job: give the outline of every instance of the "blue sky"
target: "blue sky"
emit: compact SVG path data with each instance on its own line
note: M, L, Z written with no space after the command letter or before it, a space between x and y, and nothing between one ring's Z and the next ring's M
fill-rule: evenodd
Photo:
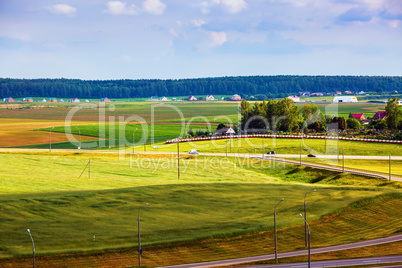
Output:
M229 76L264 75L383 75L402 76L402 0L128 0L116 1L84 0L0 0L0 77L21 78L50 78L109 79L166 79Z

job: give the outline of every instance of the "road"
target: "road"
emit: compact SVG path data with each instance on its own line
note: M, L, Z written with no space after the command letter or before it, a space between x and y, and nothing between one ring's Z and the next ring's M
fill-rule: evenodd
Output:
M211 267L215 267L231 265L235 265L263 261L264 261L276 258L274 254L267 254L269 255L264 255L249 257L233 259L200 263L187 264L183 265L171 266L167 266L170 268L190 268ZM388 237L346 244L327 247L311 249L311 254L315 254L349 249L363 247L400 241L402 240L402 234L398 235ZM303 255L307 255L308 251L306 250L302 250L300 251L294 251L290 252L278 253L278 258L292 257L297 256ZM306 267L304 266L298 266L301 267Z
M402 262L402 256L389 256L385 257L362 258L354 259L335 260L327 261L317 261L311 262L311 268L335 267L339 267L363 265L387 264ZM307 268L309 264L305 263L285 263L287 264L265 265L242 266L242 268L299 268ZM393 265L391 266L381 266L381 268L401 267L401 265Z

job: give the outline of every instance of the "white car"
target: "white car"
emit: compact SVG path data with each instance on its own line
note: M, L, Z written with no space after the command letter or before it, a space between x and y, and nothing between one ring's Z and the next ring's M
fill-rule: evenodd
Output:
M192 154L200 154L195 150L197 149L192 149L187 153Z

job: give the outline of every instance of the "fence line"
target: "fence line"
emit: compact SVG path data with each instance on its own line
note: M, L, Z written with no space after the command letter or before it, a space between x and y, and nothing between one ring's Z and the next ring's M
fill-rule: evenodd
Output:
M264 134L250 134L248 135L236 135L228 136L230 135L220 136L214 136L208 137L194 138L178 139L178 138L166 141L167 144L181 142L201 141L206 140L215 140L235 138L239 139L240 138L281 138L302 139L319 139L336 140L357 141L370 142L381 143L385 143L402 144L402 141L398 140L385 140L373 139L351 138L339 136L327 136L319 135L321 136L301 135L286 135Z

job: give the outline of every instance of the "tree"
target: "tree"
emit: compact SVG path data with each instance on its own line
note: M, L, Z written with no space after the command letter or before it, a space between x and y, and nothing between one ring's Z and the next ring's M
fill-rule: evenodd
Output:
M216 131L217 130L227 127L226 126L224 123L220 123L217 127Z
M399 98L394 98L393 100L389 99L385 108L386 112L387 119L386 119L389 129L394 130L394 131L398 129L399 122L402 120L402 113L401 109L399 105Z
M341 117L337 116L339 117L334 117L332 121L332 123L337 123L337 125L338 129L343 131L344 130L346 129L346 121L344 117Z
M360 123L357 119L353 118L348 118L347 121L347 125L348 129L359 129L361 128L361 124Z
M372 120L369 125L369 128L373 128L379 130L383 129L387 129L388 128L387 123L388 122L384 119L380 119L376 120Z
M305 121L304 122L308 129L314 129L317 131L321 131L323 127L325 129L326 124L326 120L324 115L315 104L306 103L301 110L301 112ZM319 124L315 123L319 122Z
M241 129L245 130L244 129L245 125L251 115L251 106L249 102L245 100L243 100L240 105L240 111L239 111L241 115Z

